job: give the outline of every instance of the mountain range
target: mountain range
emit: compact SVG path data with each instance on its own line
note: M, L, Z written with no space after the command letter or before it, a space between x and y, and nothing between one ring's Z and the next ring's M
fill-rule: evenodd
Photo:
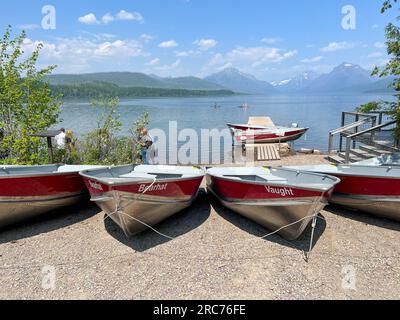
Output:
M318 75L312 71L306 72L291 79L273 82L274 87L280 92L285 93L374 93L388 93L393 91L393 89L388 88L393 78L389 77L381 79L375 77L371 77L371 72L358 65L345 62L335 68L330 72L326 74Z
M238 93L255 94L267 94L276 93L275 87L269 83L265 81L259 80L253 76L249 74L244 73L234 68L227 68L219 72L211 75L205 78L208 82L217 84Z
M46 78L52 86L76 86L82 84L94 84L98 83L105 84L109 83L122 88L156 88L160 89L218 91L227 90L243 94L278 94L347 93L389 93L394 91L388 87L393 78L374 78L370 76L370 72L358 65L345 62L334 68L331 72L320 75L312 71L304 72L294 77L269 83L234 68L227 68L217 73L208 76L203 79L198 77L191 77L163 78L153 74L149 75L143 73L125 72L111 72L80 74L65 74L51 75Z
M200 78L193 77L162 78L155 75L148 75L143 73L125 72L104 72L100 73L76 74L63 74L49 75L46 80L52 85L57 86L64 85L69 85L101 83L110 83L122 87L158 88L163 89L201 90L223 90L227 89L219 85Z

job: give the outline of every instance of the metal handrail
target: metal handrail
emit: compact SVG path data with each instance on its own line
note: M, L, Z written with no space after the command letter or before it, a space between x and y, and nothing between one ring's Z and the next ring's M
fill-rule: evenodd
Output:
M374 132L383 128L397 123L397 120L393 120L373 127L360 132L357 132L353 134L346 137L346 147L345 158L345 162L348 163L350 162L350 153L352 140L357 137L371 132Z
M377 117L378 116L368 115L368 118L365 114L366 118L349 124L341 127L337 129L330 131L329 134L328 152L329 154L332 152L333 148L333 139L334 135L341 133L350 129L357 128L362 125L370 121L375 122ZM364 116L364 113L359 115Z
M370 121L372 117L371 118L360 120L356 122L351 123L347 125L331 131L330 130L329 134L333 135L346 131L355 127L357 127Z
M393 121L388 122L365 130L357 133L355 133L347 137L348 138L353 138L358 136L364 134L381 129L382 128L386 127L390 125L396 124L397 122L397 120L393 120Z

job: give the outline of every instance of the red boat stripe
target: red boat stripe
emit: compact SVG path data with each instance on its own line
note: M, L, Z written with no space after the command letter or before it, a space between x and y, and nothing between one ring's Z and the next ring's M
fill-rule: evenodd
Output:
M230 199L247 200L270 199L287 199L311 197L316 197L321 196L322 192L282 186L278 186L247 183L242 181L233 181L215 177L211 177L211 187L216 193L224 198ZM332 190L324 195L327 198Z
M136 183L120 185L110 186L100 183L96 180L84 177L85 182L91 194L96 195L112 190L120 191L135 194L144 194L148 195L166 197L183 197L192 196L196 194L203 179L203 177L198 177L191 179L184 180L164 181L157 182L153 184L151 183Z
M67 173L63 174L60 174L44 176L30 177L13 177L0 179L0 197L21 197L50 196L59 194L78 193L86 191L85 185L81 177L78 173Z
M361 195L389 196L400 196L400 179L389 179L381 177L374 177L352 176L348 176L335 174L341 181L335 188L335 192L346 194Z

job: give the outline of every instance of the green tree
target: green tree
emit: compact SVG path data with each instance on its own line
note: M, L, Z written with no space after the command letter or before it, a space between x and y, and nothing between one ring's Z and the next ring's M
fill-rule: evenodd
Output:
M92 101L92 106L101 112L97 120L97 128L87 134L82 144L83 149L82 152L83 161L87 163L115 164L111 156L116 143L116 137L120 130L122 125L120 121L119 116L116 109L119 102L118 98L101 97L101 98Z
M364 105L361 105L357 110L361 112L382 111L386 112L390 116L397 121L397 125L394 134L397 144L400 139L400 61L400 27L390 22L386 27L385 31L386 35L386 40L387 52L390 57L389 61L383 68L375 67L371 75L373 75L381 77L394 76L394 80L391 82L390 86L396 91L395 95L396 99L395 101L374 101ZM388 0L383 3L380 13L384 14L387 10L392 9L394 5L399 1L396 0ZM398 16L396 20L400 20L400 16Z
M53 96L49 87L44 78L54 70L56 66L51 66L41 69L37 69L36 65L43 45L39 43L30 55L26 55L23 50L23 45L26 38L25 32L12 39L12 29L9 25L0 41L0 127L3 137L0 142L0 150L8 157L2 162L18 164L37 164L45 162L47 158L45 142L41 139L30 135L38 132L47 130L58 122L61 103L59 96Z
M145 113L139 116L130 129L131 136L119 136L122 125L120 121L120 116L116 109L119 103L119 98L114 98L104 97L93 101L92 106L99 110L100 114L97 120L97 128L85 135L82 141L78 142L78 150L79 158L83 163L90 164L119 165L139 162L140 154L138 147L138 130L148 125L149 121L149 114Z

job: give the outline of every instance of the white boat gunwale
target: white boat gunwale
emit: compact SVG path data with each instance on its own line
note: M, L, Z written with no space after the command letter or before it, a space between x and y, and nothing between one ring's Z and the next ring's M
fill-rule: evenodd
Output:
M367 177L378 178L391 179L395 180L400 178L400 171L400 167L395 165L393 166L373 166L353 164L346 165L344 164L321 164L323 165L297 166L283 166L282 168L286 169L295 170L305 171L311 173L330 175L333 176L338 175L348 177ZM381 169L386 169L386 172L393 171L399 171L399 176L387 176L372 172L373 170L378 171L384 171ZM364 169L369 170L362 173L356 172L357 173L351 172L339 171L340 168L351 169ZM324 169L334 167L338 169L337 171L324 170ZM312 171L306 171L310 169Z
M194 174L194 173L189 176L173 177L158 178L149 176L150 177L114 177L106 178L92 175L89 173L97 173L101 171L108 171L126 168L130 168L133 169L129 172L134 172L134 168L141 165L122 165L120 166L112 166L104 168L84 170L79 172L81 176L91 180L94 180L110 187L115 186L119 186L135 184L144 184L156 182L159 183L166 183L178 180L183 181L191 180L204 177L204 174L201 169L196 168L199 172L198 174ZM110 179L122 179L118 181L113 181Z
M13 166L8 168L7 166L0 166L0 170L6 173L6 175L0 175L0 179L21 178L46 177L44 176L60 176L72 174L78 174L85 167L95 167L91 165L85 166L86 165L73 166L70 167L82 167L79 169L77 168L73 170L69 171L57 171L59 168L69 166L64 164L56 164L54 165L43 165L21 166ZM42 172L38 171L45 168L55 168L55 171ZM18 170L23 171L19 175L18 172L8 172L8 169ZM29 171L29 173L25 172L28 168L36 170L39 172ZM90 169L93 170L95 169Z
M288 180L285 180L286 184L281 181L268 180L259 175L260 178L264 179L264 181L255 181L239 179L235 179L235 178L223 175L210 173L212 168L207 171L207 175L212 176L216 178L225 180L227 181L243 183L256 185L260 185L262 186L267 184L271 186L293 188L300 189L310 191L328 191L333 187L328 185L324 187L314 187L302 184L289 183ZM300 174L310 175L320 177L324 180L327 179L332 180L335 186L340 183L340 179L334 176L326 174L302 171L300 170L283 168L275 169L271 167L258 167L260 168L264 168L272 171L279 170L293 172ZM241 175L246 176L246 173Z

